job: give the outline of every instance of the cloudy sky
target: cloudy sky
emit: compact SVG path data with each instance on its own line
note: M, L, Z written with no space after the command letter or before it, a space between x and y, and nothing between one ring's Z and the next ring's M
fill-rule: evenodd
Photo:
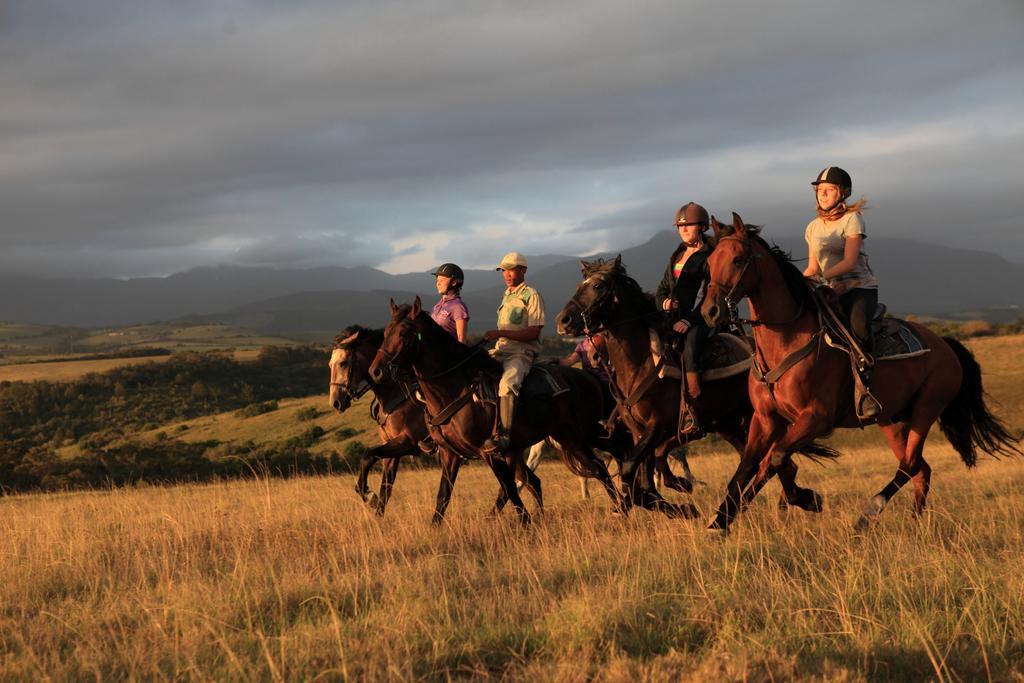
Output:
M412 1L0 0L0 274L141 276L221 263L285 267L367 264L393 272L422 270L451 259L467 266L491 265L505 250L574 254L633 245L670 226L675 206L697 200L721 217L734 210L772 234L801 234L814 206L808 183L824 165L844 166L873 207L866 217L869 235L889 235L997 252L1024 263L1024 220L1017 205L1024 190L1024 4L1019 0L691 2Z

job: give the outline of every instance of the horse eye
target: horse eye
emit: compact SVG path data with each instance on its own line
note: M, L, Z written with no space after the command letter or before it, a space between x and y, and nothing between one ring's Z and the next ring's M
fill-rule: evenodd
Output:
M743 258L738 256L733 259L733 264L736 265L741 265L743 262Z

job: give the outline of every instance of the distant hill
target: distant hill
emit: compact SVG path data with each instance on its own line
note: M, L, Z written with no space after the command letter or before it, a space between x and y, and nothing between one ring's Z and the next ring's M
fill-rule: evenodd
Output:
M57 279L0 277L0 319L37 324L89 327L123 326L152 320L202 319L289 337L319 338L353 322L378 326L387 320L387 298L406 301L419 294L429 306L437 299L429 272L392 275L370 267L287 270L222 266L196 269L163 278L111 279ZM882 282L882 297L891 311L929 315L952 315L969 311L973 317L986 317L988 309L1003 319L1024 304L1024 268L995 254L895 239L872 237L869 246L872 266ZM579 259L555 254L532 256L528 281L544 295L550 315L554 315L571 295L579 278ZM674 231L662 232L644 243L621 251L630 273L647 289L653 289L661 277L666 259L679 240ZM480 331L491 325L503 286L499 275L492 270L468 271L464 297L472 313L471 330ZM780 236L779 244L803 258L806 249L798 236Z

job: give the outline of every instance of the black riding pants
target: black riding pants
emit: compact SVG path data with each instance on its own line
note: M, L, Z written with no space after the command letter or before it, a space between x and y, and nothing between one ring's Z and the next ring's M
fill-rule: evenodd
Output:
M683 348L683 356L684 370L688 372L694 372L699 370L698 362L710 336L711 331L709 327L702 323L697 323L690 327L684 335Z
M839 297L839 302L843 311L849 319L851 330L867 351L871 352L870 322L877 308L878 296L878 289L853 288Z

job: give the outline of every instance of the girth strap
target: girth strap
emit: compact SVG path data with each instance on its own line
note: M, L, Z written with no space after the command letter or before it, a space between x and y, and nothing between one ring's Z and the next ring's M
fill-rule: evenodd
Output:
M475 383L468 386L460 395L434 416L425 411L427 418L427 424L431 427L439 427L450 421L454 415L472 400L475 390Z
M757 380L769 386L777 382L785 373L813 351L820 341L821 331L814 333L806 344L799 349L787 355L779 365L771 371L765 372L762 368L755 355L753 359L752 368L752 372Z

